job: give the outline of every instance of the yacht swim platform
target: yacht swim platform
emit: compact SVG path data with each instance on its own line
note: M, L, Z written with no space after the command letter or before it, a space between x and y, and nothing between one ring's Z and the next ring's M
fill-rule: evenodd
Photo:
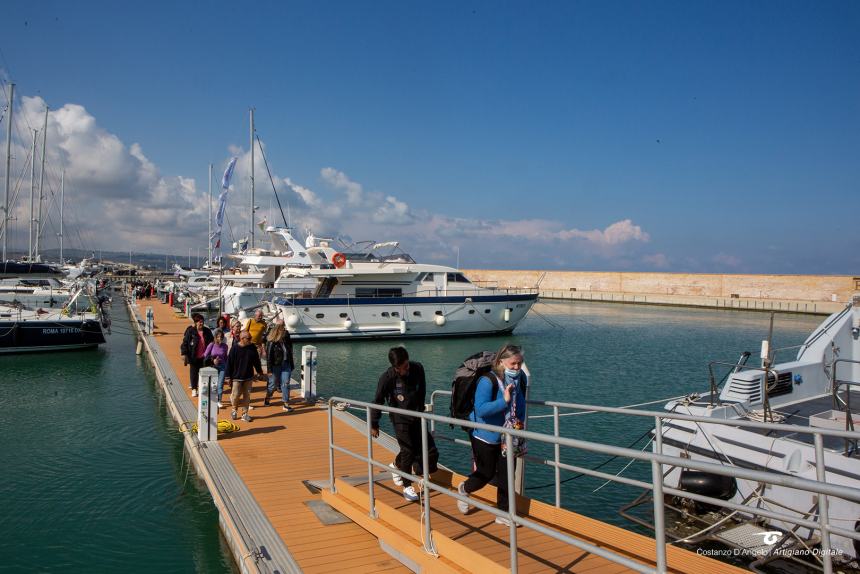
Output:
M220 436L216 443L200 443L194 434L185 433L186 451L197 472L211 494L219 515L219 523L241 572L401 572L416 571L461 572L501 572L511 570L509 528L495 523L488 512L458 513L455 499L438 492L430 493L432 532L438 558L424 551L422 541L421 504L406 502L388 473L374 475L376 519L370 517L367 482L368 464L339 451L333 452L336 492L314 488L311 483L329 486L328 411L313 405L295 404L293 413L284 412L278 399L270 406L262 405L265 383L255 382L252 393L253 423L239 421L240 431ZM183 366L178 352L182 335L189 322L164 303L152 300L129 310L142 320L149 305L154 309L154 334L140 334L176 423L194 420L197 412L188 388L188 368ZM655 568L655 539L527 498L518 498L519 516L595 546L616 552L647 569ZM626 572L632 569L525 527L517 529L517 570L524 572ZM667 549L668 572L744 572L739 568L670 545ZM332 410L335 444L356 453L368 452L364 422L350 413ZM312 509L322 499L351 520L321 520ZM372 443L378 459L394 458L395 440L383 436ZM464 478L442 468L431 479L435 485L447 488ZM493 505L495 490L489 486L475 494L478 501ZM222 418L229 418L229 410L222 409Z

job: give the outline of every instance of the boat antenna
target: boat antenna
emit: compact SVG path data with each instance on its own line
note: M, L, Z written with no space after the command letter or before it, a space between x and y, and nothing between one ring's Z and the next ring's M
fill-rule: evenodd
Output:
M268 175L271 183L274 195L277 201L280 212L285 225L289 230L290 224L285 216L273 179L259 136L257 135L256 137L264 163ZM289 213L289 202L287 199L287 208Z

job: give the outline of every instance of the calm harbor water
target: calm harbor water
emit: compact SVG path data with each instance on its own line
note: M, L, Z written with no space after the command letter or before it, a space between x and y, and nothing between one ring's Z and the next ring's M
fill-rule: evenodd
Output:
M15 571L106 571L229 572L232 568L217 528L217 515L207 493L201 490L183 465L182 439L163 407L151 368L134 354L135 342L124 310L118 302L114 306L114 332L105 348L91 352L2 357L5 415L0 420L2 452L8 470L0 488L5 520L0 521L0 568ZM708 360L734 361L743 350L756 352L767 333L769 316L763 313L589 303L550 302L539 304L511 337L411 341L406 344L411 356L426 366L429 389L449 389L454 369L467 355L483 349L494 350L508 340L523 345L532 375L532 398L620 406L706 390ZM376 341L359 343L319 342L319 394L371 400L379 374L387 367L387 351L396 341ZM584 477L564 483L563 504L580 512L631 528L615 511L637 495L631 490ZM651 426L649 421L591 415L563 418L562 435L629 446ZM821 320L820 316L776 315L774 347L800 344ZM552 501L551 471L530 464L526 475L530 495ZM441 462L462 472L468 469L468 450L440 440ZM563 460L589 467L606 462L606 457L563 451ZM623 475L648 479L651 468L635 463ZM551 419L531 419L530 429L551 432ZM628 461L611 461L600 470L617 473ZM465 438L463 430L440 428L445 435ZM532 444L531 453L550 456L550 449ZM437 412L447 413L445 400ZM644 449L645 439L635 445Z

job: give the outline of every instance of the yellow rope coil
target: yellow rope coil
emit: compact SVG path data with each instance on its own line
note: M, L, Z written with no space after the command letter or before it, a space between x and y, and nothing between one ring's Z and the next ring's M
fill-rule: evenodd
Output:
M218 421L217 430L218 433L228 433L240 430L240 427L231 421L223 420ZM189 422L180 423L180 432L186 432L189 430L187 426ZM190 428L190 432L197 433L198 429L197 423L193 423Z

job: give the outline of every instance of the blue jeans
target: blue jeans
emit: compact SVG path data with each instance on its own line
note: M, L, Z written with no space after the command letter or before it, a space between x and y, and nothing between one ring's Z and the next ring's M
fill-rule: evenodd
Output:
M217 401L222 402L223 386L225 378L225 364L220 364L213 367L218 371L217 394Z
M271 397L274 393L276 389L280 389L285 406L289 401L289 387L291 374L291 370L287 364L282 365L277 365L270 367L271 374L269 375L267 387L267 397Z

